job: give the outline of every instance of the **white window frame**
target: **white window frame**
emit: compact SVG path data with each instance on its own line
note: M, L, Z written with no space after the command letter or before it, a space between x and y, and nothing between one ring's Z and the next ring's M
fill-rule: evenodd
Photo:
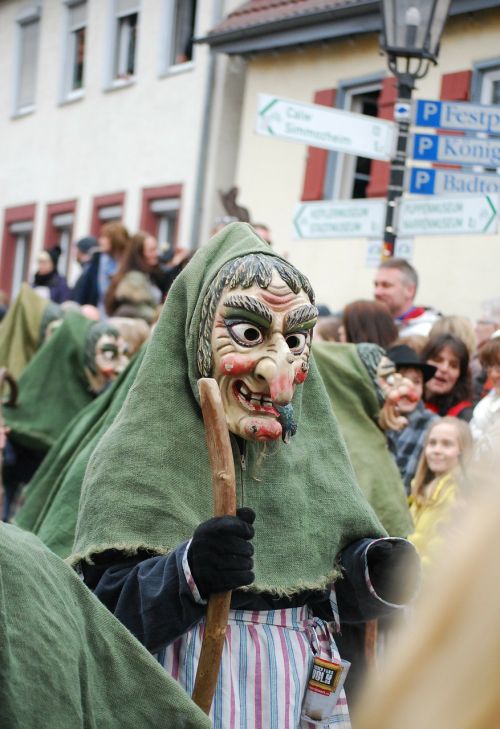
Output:
M87 54L85 53L83 70L82 87L78 89L72 89L74 65L76 46L76 35L77 31L84 29L87 42L88 12L88 0L63 0L66 13L64 35L61 85L60 102L66 102L81 99L85 93L85 81L86 59ZM80 5L85 5L85 20L74 24L71 23L71 13L72 9Z
M479 88L478 93L472 95L476 97L478 103L488 105L492 105L491 96L492 98L493 83L500 80L500 58L497 62L493 62L485 68L479 69ZM475 173L486 173L495 171L500 172L500 168L493 168L480 165L476 165L471 168ZM482 133L478 133L476 137L486 139L489 135Z
M38 61L40 41L41 15L41 8L37 5L30 5L22 8L16 18L15 73L13 95L13 107L12 112L13 116L22 116L31 113L35 110L36 103L36 91L38 71ZM22 105L20 103L20 94L21 90L20 86L22 78L22 67L21 69L24 42L23 39L26 26L37 24L37 35L35 57L33 75L33 99L31 103Z
M120 75L120 69L126 62L128 47L126 42L127 28L120 28L122 19L137 13L138 17L138 22L137 27L140 28L141 5L141 0L134 0L128 9L120 11L119 9L118 0L109 0L109 31L107 35L108 56L107 57L107 68L105 84L105 89L110 90L134 84L137 76L138 52L139 39L137 34L136 39L134 62L134 70L133 74L126 74Z
M352 195L354 184L354 178L357 156L337 153L336 155L335 162L332 199L341 199L345 200L354 199ZM360 109L356 107L356 97L375 91L382 91L382 77L379 82L376 80L363 83L354 83L348 86L346 85L343 90L343 100L342 109L359 113Z
M162 32L160 36L160 55L159 74L162 76L187 71L193 68L194 64L194 48L191 59L181 62L176 62L172 57L174 52L177 27L177 0L163 0L162 24ZM200 4L200 0L195 1L193 24L193 32L196 26L198 12ZM193 0L181 0L181 2L190 2Z

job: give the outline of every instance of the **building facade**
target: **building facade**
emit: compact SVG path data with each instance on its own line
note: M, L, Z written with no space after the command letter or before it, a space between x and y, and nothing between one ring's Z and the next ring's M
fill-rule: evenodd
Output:
M240 119L225 112L219 94L240 110L244 64L240 59L212 55L207 45L192 45L193 36L206 34L236 3L207 0L0 0L0 215L1 221L0 288L12 299L23 280L29 280L35 268L37 251L59 244L63 251L58 270L73 280L79 272L71 242L87 234L97 235L103 223L119 219L133 232L140 228L158 236L163 247L194 247L205 237L215 214L221 210L216 190L229 188L233 182Z
M240 5L209 33L205 40L218 53L245 58L247 70L235 182L240 191L240 201L250 209L254 218L270 224L275 247L310 276L320 301L337 310L356 298L372 298L372 280L381 238L298 238L294 223L298 203L306 201L349 200L359 198L384 198L388 189L389 163L329 151L255 133L259 93L392 119L396 93L394 81L379 50L380 12L379 2L343 0L298 0L283 3L249 2ZM441 44L439 62L417 85L413 98L500 104L500 2L490 0L452 1ZM500 299L500 235L424 235L401 241L399 253L411 259L421 277L417 301L450 313L479 317L482 303Z

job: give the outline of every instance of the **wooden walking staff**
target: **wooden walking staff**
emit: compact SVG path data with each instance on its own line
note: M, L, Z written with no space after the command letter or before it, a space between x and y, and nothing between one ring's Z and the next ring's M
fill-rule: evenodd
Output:
M205 427L206 437L211 468L214 509L214 516L236 515L236 495L234 462L226 419L217 382L210 378L201 378L198 382L200 401ZM209 714L217 682L228 619L232 591L210 595L208 602L205 628L192 699L205 713Z
M2 398L4 383L7 382L10 388L10 395L6 404L14 407L17 401L18 389L17 384L14 378L4 366L0 370L0 432L4 426L4 422L2 410ZM4 491L2 478L1 473L2 475L3 455L1 447L0 450L0 521L3 515Z

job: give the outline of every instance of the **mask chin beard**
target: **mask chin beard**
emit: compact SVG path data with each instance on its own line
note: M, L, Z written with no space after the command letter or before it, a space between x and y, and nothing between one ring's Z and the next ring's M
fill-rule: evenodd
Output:
M281 424L282 430L282 439L285 444L289 443L291 438L297 433L297 424L294 418L294 413L292 404L290 403L284 406L274 405L279 414L278 422Z

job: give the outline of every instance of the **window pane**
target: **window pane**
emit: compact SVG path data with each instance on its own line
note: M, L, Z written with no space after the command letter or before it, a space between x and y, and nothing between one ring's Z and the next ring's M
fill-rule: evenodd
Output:
M496 105L500 104L500 80L495 80L492 84L492 96L491 103L495 105Z
M117 43L115 57L115 69L114 78L127 78L135 73L135 62L136 44L138 24L138 13L133 14L118 18Z
M175 9L175 21L171 60L171 64L178 64L190 61L192 58L192 40L194 33L194 28L196 9L196 0L176 0Z
M12 300L18 295L22 282L27 280L28 270L28 254L30 238L30 233L20 234L16 237L15 248L15 253L12 283Z
M86 31L85 27L71 33L72 59L72 65L71 90L77 90L83 88L84 67L85 53L85 43Z
M38 20L20 25L20 44L19 67L19 82L17 100L17 109L33 105L35 101L36 66L38 47L39 22Z

